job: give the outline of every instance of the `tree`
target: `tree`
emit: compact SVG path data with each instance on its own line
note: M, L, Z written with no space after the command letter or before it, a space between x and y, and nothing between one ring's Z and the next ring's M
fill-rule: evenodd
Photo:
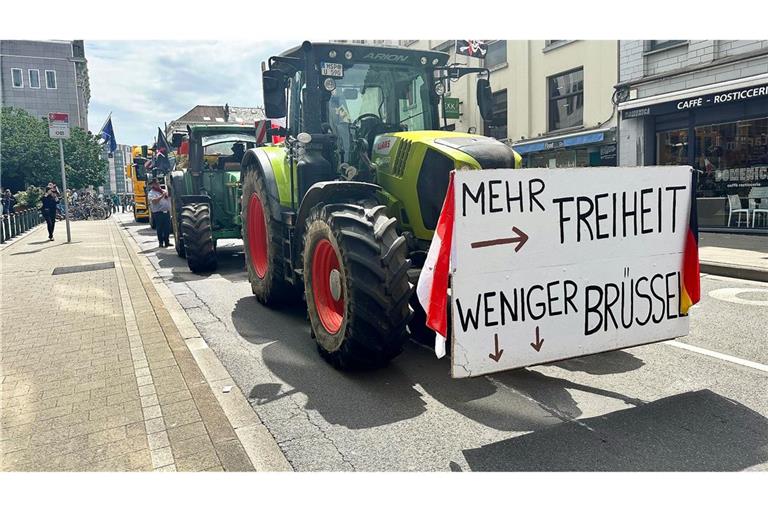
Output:
M11 181L28 185L44 186L50 181L60 183L60 163L58 142L48 136L48 122L34 117L22 109L11 107L3 107L0 119L0 160L4 182ZM81 188L89 185L98 186L104 183L108 163L100 158L101 148L96 137L78 127L70 129L70 139L64 140L65 164L69 188Z

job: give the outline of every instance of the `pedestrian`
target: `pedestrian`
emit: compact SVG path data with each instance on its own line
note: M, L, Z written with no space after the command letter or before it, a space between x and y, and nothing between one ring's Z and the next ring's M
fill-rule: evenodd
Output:
M60 194L56 185L52 183L49 183L42 201L42 214L47 224L47 228L50 242L54 240L53 236L56 218L57 209L60 198Z
M120 205L120 200L117 194L113 194L111 200L112 198L112 211L113 213L117 213L119 205Z
M169 238L171 229L170 220L170 211L171 205L167 191L162 189L157 178L153 178L150 184L151 188L148 197L150 204L151 213L155 221L156 230L160 248L170 246Z
M78 201L78 195L77 190L75 190L72 192L71 199L71 204L75 205Z
M2 197L2 210L3 214L7 215L13 212L13 207L16 201L14 197L11 193L10 189L6 188Z

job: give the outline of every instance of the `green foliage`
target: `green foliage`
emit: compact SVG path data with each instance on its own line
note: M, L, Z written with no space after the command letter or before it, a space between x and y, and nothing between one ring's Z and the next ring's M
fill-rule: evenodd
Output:
M18 192L14 195L16 202L15 209L21 209L28 208L37 209L42 207L42 199L44 192L42 188L33 186L29 186L26 190Z
M45 185L50 181L61 185L60 159L59 154L58 141L49 138L47 121L36 118L22 109L11 107L3 107L0 119L0 159L2 163L4 176L11 178L22 178L26 184ZM69 188L77 189L91 185L95 187L104 184L108 161L100 159L101 147L98 142L98 138L79 128L75 127L70 130L70 139L64 140L65 167Z

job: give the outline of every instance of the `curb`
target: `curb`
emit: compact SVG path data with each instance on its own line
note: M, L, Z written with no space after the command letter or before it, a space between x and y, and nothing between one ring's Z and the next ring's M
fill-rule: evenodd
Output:
M755 281L768 282L768 269L763 269L751 267L732 265L721 263L700 261L700 272L708 274L734 278Z
M256 471L276 472L293 470L274 438L262 422L213 350L208 346L200 333L183 308L161 278L147 257L140 254L141 250L130 232L126 230L125 237L141 264L191 354L233 429ZM124 223L116 218L114 222L124 229ZM220 391L227 386L232 388L226 393Z
M13 238L0 245L0 252L7 249L15 244L20 241L25 239L27 236L32 234L39 230L47 224L42 223Z

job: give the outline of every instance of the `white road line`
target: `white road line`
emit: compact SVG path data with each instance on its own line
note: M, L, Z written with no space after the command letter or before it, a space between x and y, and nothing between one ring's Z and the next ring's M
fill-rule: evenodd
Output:
M768 373L768 365L754 362L714 351L675 341L667 341L663 343L682 349L698 353L733 363Z

